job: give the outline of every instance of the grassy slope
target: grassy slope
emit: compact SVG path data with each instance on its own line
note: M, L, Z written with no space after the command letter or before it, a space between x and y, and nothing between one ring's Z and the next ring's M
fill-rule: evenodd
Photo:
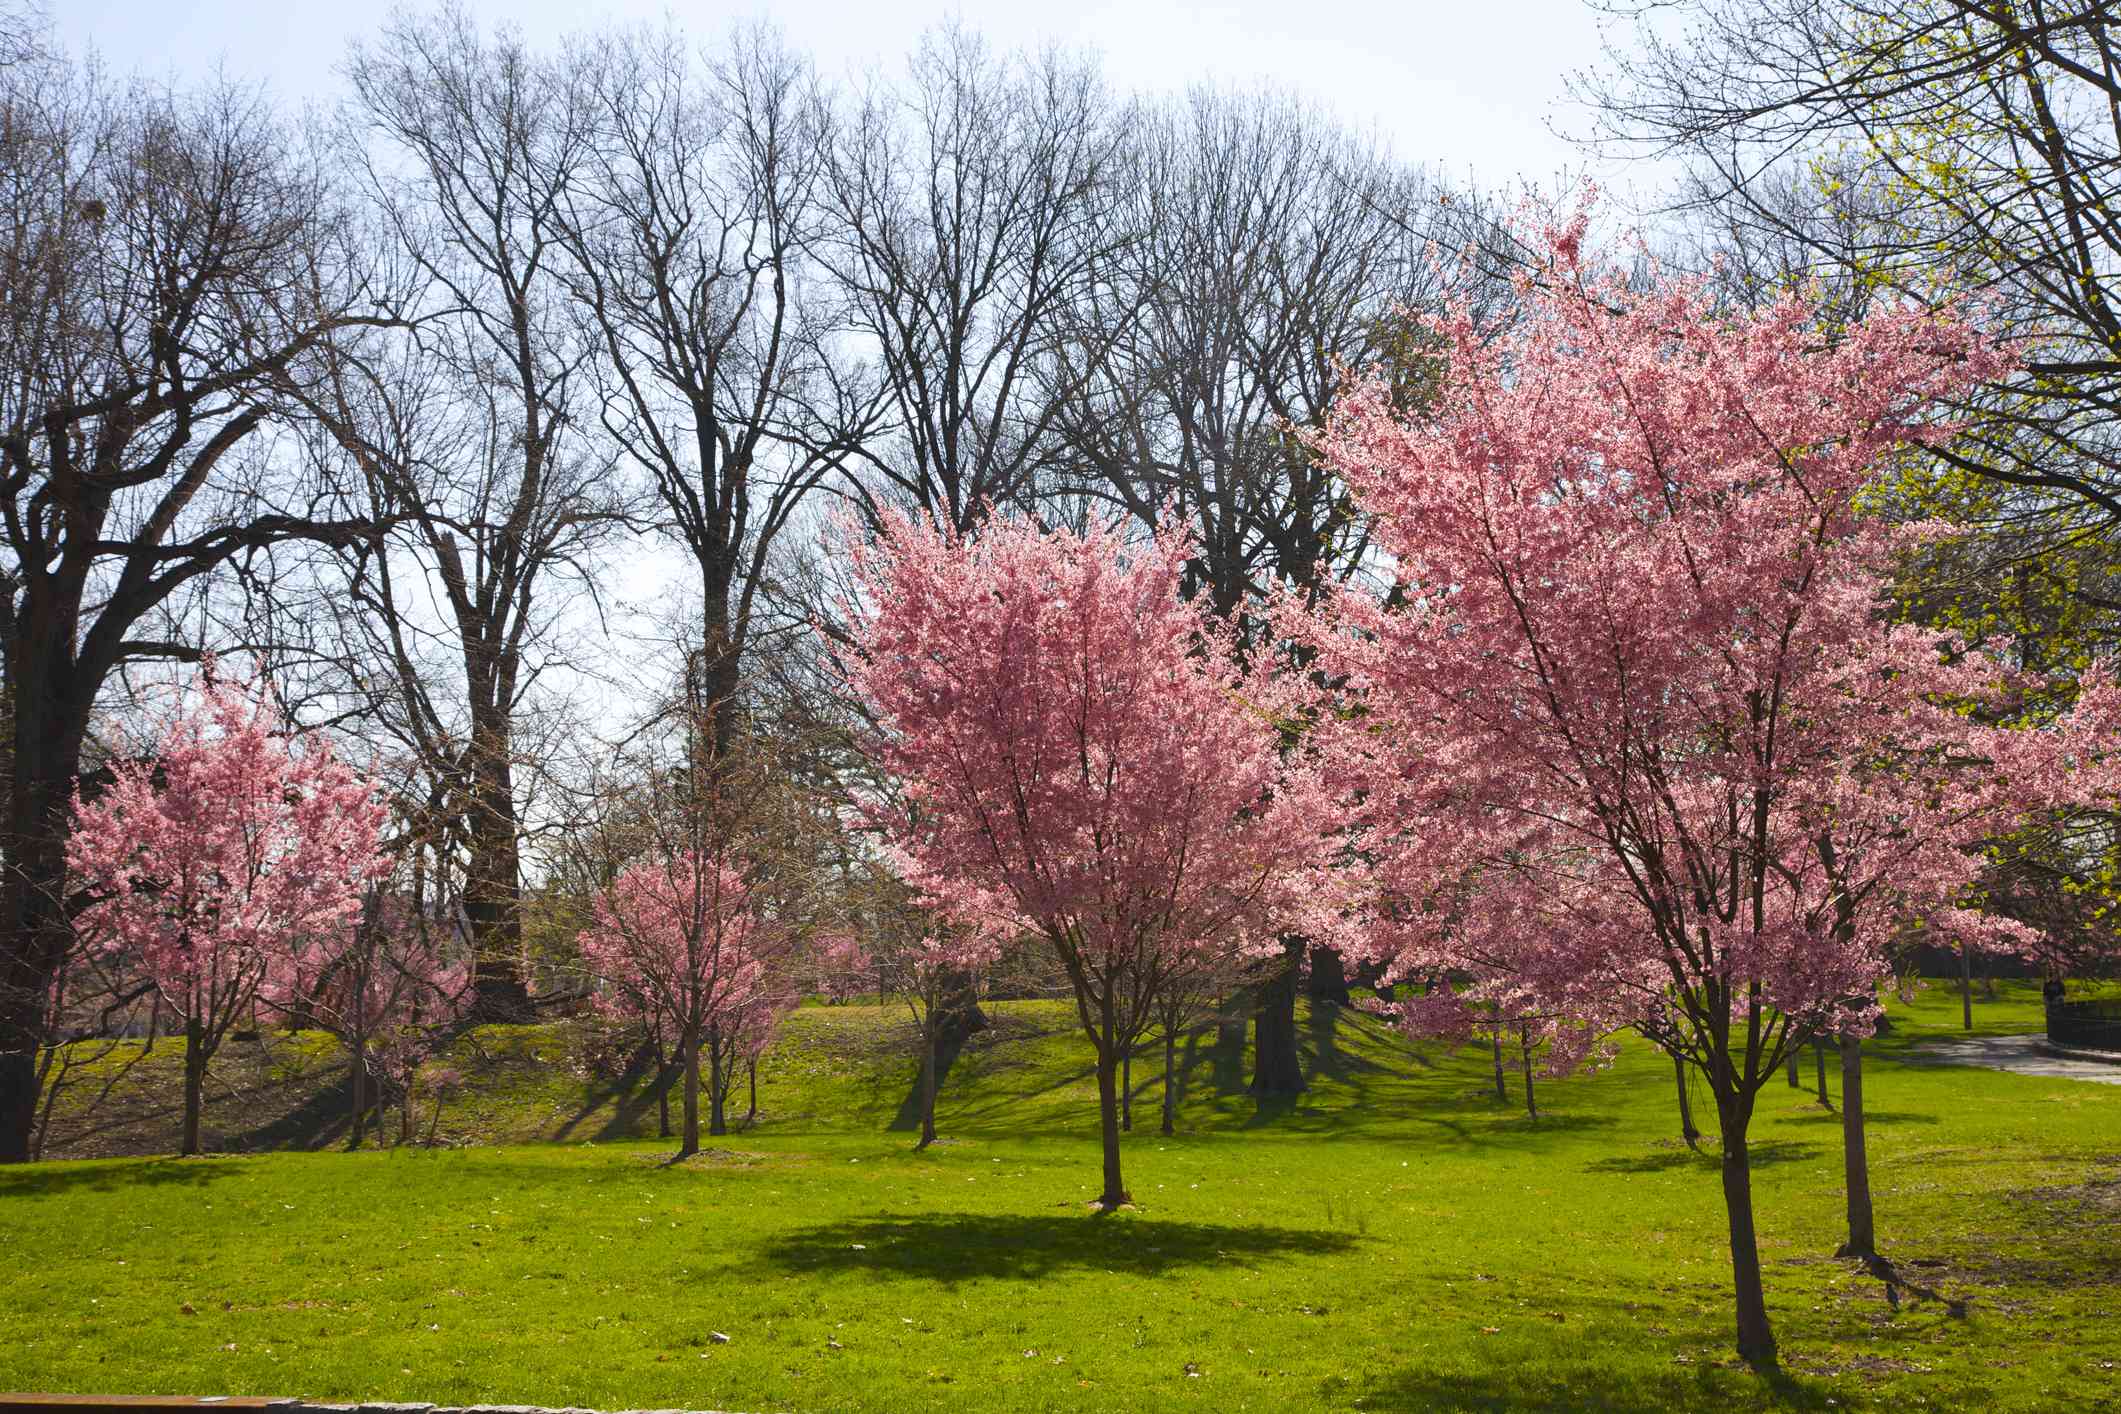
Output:
M918 1156L885 1127L905 1097L908 1068L888 1052L890 1012L806 1010L761 1083L764 1122L703 1161L667 1169L656 1141L55 1164L0 1175L0 1387L745 1409L1389 1409L1543 1407L2121 1408L2121 1335L2110 1318L2121 1283L2121 1088L1900 1063L1918 1034L1957 1029L1956 1000L1939 988L1904 1010L1868 1074L1880 1241L1934 1284L1975 1301L1966 1322L1921 1303L1892 1314L1878 1284L1827 1258L1840 1236L1839 1127L1804 1094L1773 1086L1754 1131L1769 1298L1789 1375L1764 1382L1726 1360L1729 1300L1715 1165L1676 1144L1669 1065L1637 1044L1608 1073L1541 1085L1542 1121L1491 1099L1484 1054L1417 1053L1361 1016L1312 1018L1310 1094L1285 1112L1261 1113L1207 1036L1193 1047L1179 1138L1136 1134L1126 1160L1141 1211L1098 1220L1082 1212L1095 1180L1094 1099L1083 1046L1054 1006L1005 1006L1001 1038L968 1051L945 1086L942 1147ZM653 1132L653 1107L578 1075L571 1044L552 1030L513 1036L442 1116L441 1133L489 1138ZM2023 988L1976 1013L1984 1030L2032 1029L2038 1000Z

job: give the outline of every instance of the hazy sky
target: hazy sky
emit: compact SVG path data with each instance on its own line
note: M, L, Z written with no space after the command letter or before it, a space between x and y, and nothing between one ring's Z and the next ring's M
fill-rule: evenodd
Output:
M1051 39L1099 51L1114 84L1125 89L1176 87L1205 76L1240 83L1264 78L1311 96L1359 124L1376 124L1403 158L1439 164L1450 176L1496 187L1527 179L1551 186L1558 169L1584 170L1584 158L1553 130L1580 132L1586 121L1566 101L1565 75L1598 61L1602 19L1581 0L1490 0L1486 3L1241 0L1218 6L1147 0L1046 7L981 0L956 6L922 0L812 0L667 5L661 0L572 5L555 0L472 0L472 11L488 21L511 20L540 45L605 19L658 20L669 12L697 36L715 35L732 22L767 15L831 74L896 61L921 29L953 13L1005 46ZM266 77L284 98L322 97L338 91L337 68L350 38L372 32L385 6L355 0L47 0L64 43L76 52L93 44L116 68L198 73L221 61L236 75Z

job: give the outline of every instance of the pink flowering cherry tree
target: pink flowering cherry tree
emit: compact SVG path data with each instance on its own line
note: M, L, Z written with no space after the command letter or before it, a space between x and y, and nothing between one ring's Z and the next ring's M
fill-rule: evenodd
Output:
M1226 628L1180 598L1181 571L1193 548L1175 529L1129 542L1113 523L1048 533L1014 516L995 515L971 538L889 515L877 540L853 546L858 592L846 607L858 645L849 680L881 726L872 745L877 762L904 792L874 817L891 842L894 866L953 927L935 938L938 947L988 948L994 938L1030 931L1046 940L1070 983L1080 1023L1095 1052L1103 1153L1102 1210L1128 1202L1121 1171L1118 1068L1144 1032L1165 979L1197 952L1271 952L1278 926L1316 925L1323 832L1316 786L1285 750L1284 728L1300 711L1299 683L1239 665Z
M595 899L595 922L579 936L585 964L600 985L598 1000L607 1010L661 1027L685 1068L680 1158L700 1151L701 1059L709 1063L710 1134L726 1134L725 1102L731 1085L727 1067L774 1014L773 998L783 990L779 975L799 932L794 925L773 915L769 894L728 851L684 848L652 854L626 867Z
M1457 971L1526 1012L1571 1023L1549 1034L1582 1040L1632 1026L1702 1073L1719 1111L1739 1354L1757 1364L1774 1360L1754 1227L1747 1132L1757 1092L1805 1037L1868 1034L1890 937L1916 917L1999 932L1975 914L1980 844L2056 790L2052 742L1988 727L1954 706L2009 691L1990 662L1881 619L1882 573L1913 530L1858 516L1857 495L1890 458L1949 436L1934 405L2004 366L2000 353L1944 313L1899 306L1832 330L1798 293L1755 311L1727 311L1701 282L1657 276L1645 289L1585 254L1582 216L1548 233L1544 261L1520 283L1521 318L1496 338L1458 309L1428 322L1444 369L1431 417L1401 418L1381 382L1354 383L1318 445L1372 516L1396 592L1342 591L1319 660L1361 703L1333 744L1340 785L1360 801L1379 919L1373 937L1405 974Z
M205 1076L229 1029L260 995L285 983L297 950L343 931L359 912L362 893L385 867L377 842L384 810L369 782L335 757L323 737L295 734L264 684L216 678L209 668L133 758L113 764L108 786L77 799L68 866L86 901L75 923L85 944L138 968L185 1029L183 1154L198 1154Z

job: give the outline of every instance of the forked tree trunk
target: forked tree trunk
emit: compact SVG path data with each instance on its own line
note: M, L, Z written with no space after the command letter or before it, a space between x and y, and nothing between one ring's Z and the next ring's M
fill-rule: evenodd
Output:
M1846 1200L1849 1234L1836 1256L1875 1256L1874 1220L1868 1173L1862 1077L1861 1037L1845 1032L1839 1042L1842 1079L1842 1117Z
M1733 1273L1738 1355L1757 1370L1772 1367L1776 1359L1776 1347L1765 1306L1759 1251L1753 1211L1747 1130L1750 1116L1739 1098L1719 1096L1719 1111L1722 1127L1722 1184L1725 1198Z
M1824 1037L1816 1035L1813 1040L1816 1080L1816 1096L1818 1104L1823 1108L1831 1110L1832 1106L1827 1087Z
M203 1105L203 1085L207 1062L203 1027L195 1017L186 1021L185 1036L183 1117L180 1153L185 1156L197 1155L201 1150L201 1120Z
M1164 1028L1163 1041L1163 1089L1162 1096L1160 1134L1168 1138L1175 1134L1175 1037L1174 1028L1168 1025Z
M1681 1058L1674 1056L1673 1060L1683 1141L1691 1148L1698 1151L1701 1134L1696 1125L1692 1113L1685 1064Z
M1520 1024L1520 1046L1526 1106L1529 1118L1536 1122L1539 1117L1535 1099L1532 1054L1528 1025Z

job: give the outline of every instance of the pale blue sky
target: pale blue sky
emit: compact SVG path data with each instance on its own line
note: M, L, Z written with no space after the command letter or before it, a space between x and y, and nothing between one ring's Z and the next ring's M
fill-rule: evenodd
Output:
M1490 4L1257 0L1199 6L1176 0L1107 0L1070 7L1039 7L985 0L953 6L922 0L801 0L667 5L666 0L611 0L583 6L554 0L473 0L472 10L487 20L510 19L541 44L606 18L655 20L670 12L696 34L714 35L733 21L767 14L831 73L897 60L921 28L953 12L1003 45L1051 39L1100 51L1114 84L1126 89L1175 87L1204 76L1243 83L1264 77L1318 99L1358 124L1376 124L1403 157L1438 164L1451 176L1498 188L1527 179L1549 186L1558 168L1584 168L1583 158L1550 129L1581 130L1585 119L1567 105L1563 76L1598 59L1601 19L1581 0L1490 0ZM337 90L336 68L351 37L371 32L386 7L357 0L48 0L63 42L74 51L93 45L117 68L197 73L223 60L233 74L268 77L283 98L323 97Z

